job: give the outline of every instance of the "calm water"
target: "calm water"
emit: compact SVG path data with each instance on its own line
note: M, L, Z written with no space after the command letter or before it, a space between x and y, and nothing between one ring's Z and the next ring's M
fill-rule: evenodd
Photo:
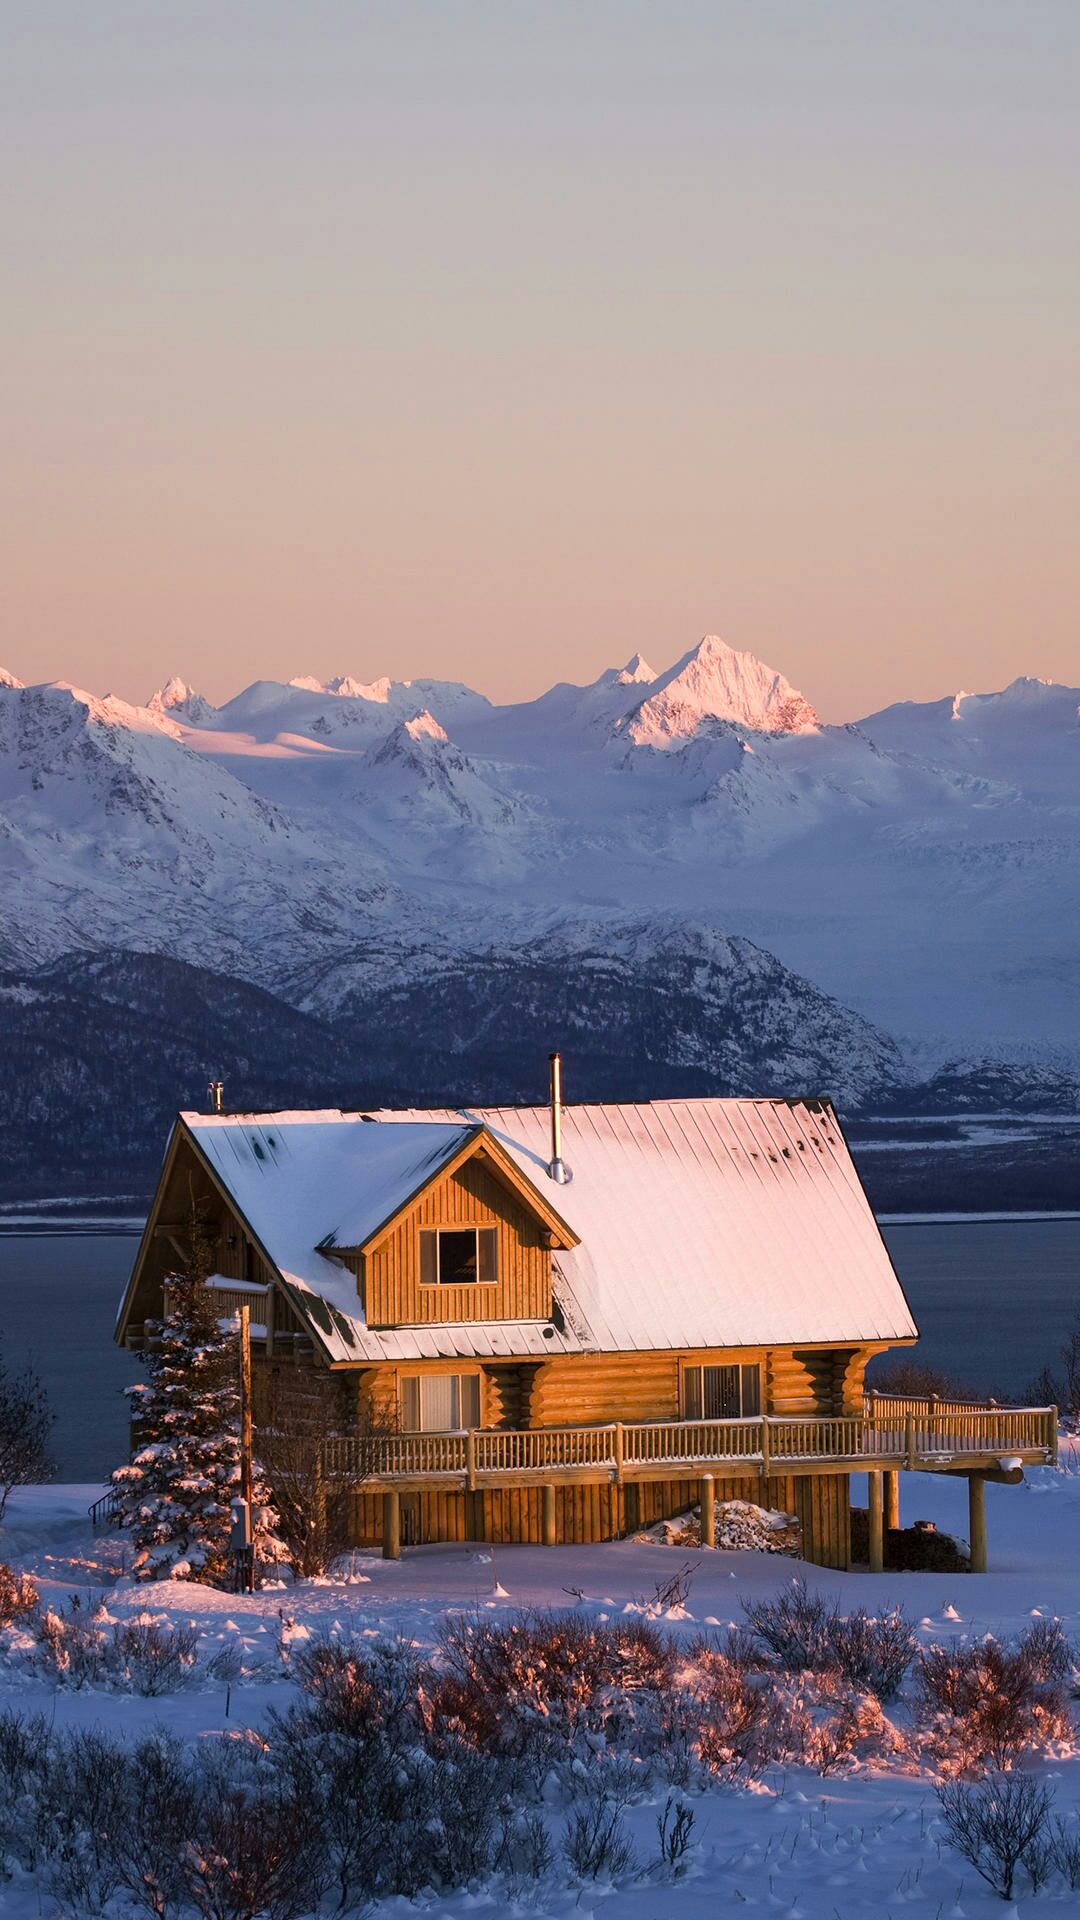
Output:
M991 1392L1018 1393L1045 1361L1056 1362L1057 1350L1080 1315L1080 1220L1053 1222L888 1226L885 1236L921 1331L917 1356ZM68 1234L0 1238L0 1327L8 1366L31 1359L45 1381L57 1416L54 1447L61 1479L98 1480L125 1455L127 1436L125 1387L139 1376L140 1360L117 1349L110 1339L116 1308L138 1243L133 1236Z

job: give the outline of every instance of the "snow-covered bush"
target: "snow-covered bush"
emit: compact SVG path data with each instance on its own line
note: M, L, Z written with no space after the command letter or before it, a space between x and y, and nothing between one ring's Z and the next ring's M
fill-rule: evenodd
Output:
M958 1775L988 1768L1004 1773L1025 1753L1068 1738L1072 1732L1066 1678L1070 1663L1069 1643L1055 1622L1039 1621L1011 1645L989 1637L973 1644L936 1645L921 1652L915 1667L915 1712L925 1751L943 1771Z
M29 1577L0 1562L0 1627L26 1623L37 1612L39 1601L38 1591Z
M143 1615L127 1621L110 1622L101 1600L73 1594L66 1613L48 1609L35 1617L37 1647L31 1657L31 1668L56 1684L74 1688L97 1687L154 1697L174 1692L195 1675L197 1647L194 1630Z
M809 1592L803 1580L795 1580L789 1589L774 1599L755 1599L742 1603L750 1632L770 1653L786 1672L837 1672L854 1686L870 1690L883 1700L894 1697L917 1651L913 1626L899 1606L873 1617L863 1609L841 1616L835 1604Z
M990 1778L973 1787L951 1780L937 1790L949 1843L964 1857L1003 1900L1012 1900L1017 1866L1030 1860L1029 1870L1036 1888L1046 1876L1049 1852L1048 1828L1053 1799L1050 1789L1029 1774L1005 1774Z
M289 1671L305 1698L292 1710L292 1725L310 1734L344 1735L363 1745L384 1736L400 1744L414 1744L422 1728L422 1670L410 1645L403 1641L358 1639L343 1637L317 1637L298 1645L290 1657Z
M118 1522L132 1532L136 1548L133 1569L136 1579L187 1578L222 1585L230 1575L231 1504L240 1488L240 1402L238 1336L219 1322L212 1292L206 1286L212 1248L198 1204L193 1201L188 1235L190 1254L186 1272L169 1277L169 1311L163 1321L151 1324L156 1343L146 1353L150 1382L130 1388L134 1445L131 1462L112 1473L112 1486L119 1499ZM266 1486L259 1478L252 1491L256 1563L284 1559Z
M580 1613L535 1610L502 1624L479 1616L451 1616L440 1635L441 1666L433 1680L435 1708L442 1717L459 1726L468 1740L497 1750L519 1752L541 1728L557 1740L568 1741L581 1724L600 1730L635 1716L633 1698L640 1694L659 1695L672 1682L677 1658L672 1642L644 1618L602 1623Z

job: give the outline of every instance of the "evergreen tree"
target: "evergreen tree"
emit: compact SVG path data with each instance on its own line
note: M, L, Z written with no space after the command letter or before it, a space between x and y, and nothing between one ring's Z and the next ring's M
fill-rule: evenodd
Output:
M185 1578L226 1585L231 1572L229 1544L232 1502L240 1490L240 1373L238 1336L218 1321L212 1292L205 1287L213 1252L203 1207L192 1199L186 1271L168 1277L169 1311L162 1321L149 1323L158 1343L147 1352L150 1382L131 1387L133 1440L132 1460L111 1475L120 1503L118 1519L135 1536L134 1572L136 1579ZM265 1485L256 1471L252 1490L256 1562L283 1557Z

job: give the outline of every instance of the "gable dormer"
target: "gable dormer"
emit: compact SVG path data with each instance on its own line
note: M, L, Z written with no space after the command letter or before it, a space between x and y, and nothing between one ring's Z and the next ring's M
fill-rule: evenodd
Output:
M553 1311L552 1252L577 1245L577 1237L485 1128L471 1128L448 1164L404 1200L358 1245L335 1249L355 1270L364 1320L371 1329L483 1321L550 1321Z

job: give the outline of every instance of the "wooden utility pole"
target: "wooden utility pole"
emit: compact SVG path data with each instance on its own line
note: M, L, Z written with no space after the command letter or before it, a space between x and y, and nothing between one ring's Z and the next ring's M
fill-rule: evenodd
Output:
M240 1495L250 1515L253 1488L250 1317L250 1306L245 1303L239 1309L240 1332ZM247 1550L245 1565L245 1585L247 1591L254 1591L254 1545Z

